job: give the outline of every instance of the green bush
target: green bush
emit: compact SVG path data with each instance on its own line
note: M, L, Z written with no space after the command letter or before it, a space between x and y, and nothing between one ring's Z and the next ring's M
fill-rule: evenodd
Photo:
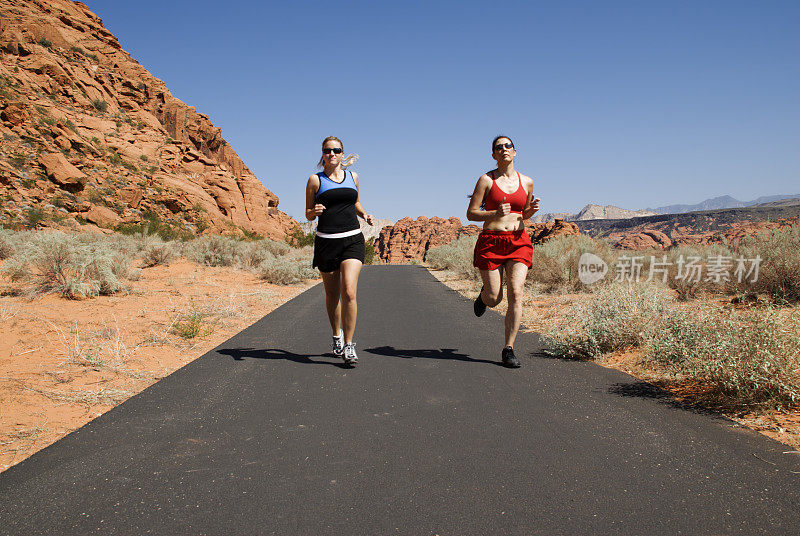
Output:
M95 99L92 103L95 109L103 113L107 111L108 106L106 101L98 99Z
M52 42L47 39L43 37L38 41L38 45L39 44L47 48L51 48L52 46Z
M365 264L370 265L374 263L376 257L376 253L374 245L375 238L371 238L365 242Z
M286 238L287 243L293 247L301 248L308 246L313 246L315 237L315 232L304 233L301 228L297 227Z
M741 311L706 306L696 310L673 310L667 315L659 329L654 331L647 357L649 362L674 373L710 382L718 393L729 400L749 405L786 406L800 402L800 386L797 373L800 362L800 335L781 315L781 311L770 308L753 308Z

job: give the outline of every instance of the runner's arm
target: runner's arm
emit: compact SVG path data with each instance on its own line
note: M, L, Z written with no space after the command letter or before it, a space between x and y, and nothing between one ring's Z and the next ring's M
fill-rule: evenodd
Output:
M529 177L525 177L525 183L526 189L528 193L526 204L523 209L522 216L523 220L526 220L532 217L539 209L539 199L534 196L533 191L533 180Z
M355 208L358 216L365 220L369 225L373 225L374 219L372 215L366 213L365 209L364 209L359 200L357 200L355 204ZM359 188L359 180L358 176L355 172L351 172L354 182L358 190Z
M483 201L491 186L491 179L486 175L482 175L477 181L474 192L470 197L470 201L467 210L466 216L469 221L486 221L496 219L499 215L497 210L489 211L480 209Z
M321 204L316 204L316 194L320 186L319 177L315 174L309 177L306 189L306 204L305 215L308 220L312 221L324 211L325 207Z

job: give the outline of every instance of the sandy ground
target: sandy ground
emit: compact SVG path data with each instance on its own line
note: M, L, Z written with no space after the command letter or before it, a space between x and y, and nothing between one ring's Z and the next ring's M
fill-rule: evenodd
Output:
M642 351L636 348L607 355L595 362L603 366L618 369L670 392L677 400L690 406L695 406L715 411L743 425L753 429L800 451L800 409L789 411L759 410L745 410L720 405L708 396L710 389L701 383L688 381L678 381L648 367L642 362ZM570 310L573 304L591 298L590 294L573 294L533 295L527 292L523 304L522 330L544 333ZM475 299L480 289L480 284L466 280L449 270L435 270L427 268L441 282L470 299ZM494 309L501 314L505 314L508 305L505 300Z
M264 283L251 273L233 268L210 268L182 260L169 265L146 268L127 294L74 301L49 294L32 300L19 297L0 296L0 466L1 472L76 429L189 362L204 354L318 281L289 286L278 286ZM193 329L199 333L193 337L183 337Z

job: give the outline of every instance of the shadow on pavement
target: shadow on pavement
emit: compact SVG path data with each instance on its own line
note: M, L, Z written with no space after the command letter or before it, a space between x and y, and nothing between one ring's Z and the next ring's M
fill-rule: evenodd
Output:
M657 400L674 408L725 419L719 412L711 408L695 403L685 402L678 399L669 391L651 383L640 381L626 383L618 383L611 386L608 390L609 393L623 397L631 397L652 399Z
M299 363L308 364L332 365L341 368L346 368L343 362L320 361L312 360L311 357L328 357L336 359L334 355L330 353L322 355L312 355L298 354L279 349L232 348L234 349L223 349L218 351L219 354L227 355L238 361L246 358L255 359L283 359Z
M453 349L449 348L433 349L399 349L389 346L380 346L382 347L368 348L363 351L373 354L391 357L398 357L407 359L414 358L420 358L464 361L469 362L484 363L502 366L500 359L494 360L475 359L466 354L458 353Z

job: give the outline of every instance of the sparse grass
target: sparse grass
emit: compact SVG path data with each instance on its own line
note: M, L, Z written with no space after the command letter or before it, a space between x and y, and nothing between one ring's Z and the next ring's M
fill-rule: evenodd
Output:
M98 99L95 99L92 103L95 109L103 113L107 111L108 106L106 101Z
M47 39L43 37L38 41L38 45L39 44L47 48L51 48L52 46L52 42Z
M171 332L185 339L192 339L210 332L214 328L206 326L204 330L205 315L192 305L187 313L180 315L179 319L173 323Z
M98 405L116 405L130 397L133 393L127 390L101 387L93 390L63 391L52 391L44 389L32 387L25 387L53 401L91 406Z

